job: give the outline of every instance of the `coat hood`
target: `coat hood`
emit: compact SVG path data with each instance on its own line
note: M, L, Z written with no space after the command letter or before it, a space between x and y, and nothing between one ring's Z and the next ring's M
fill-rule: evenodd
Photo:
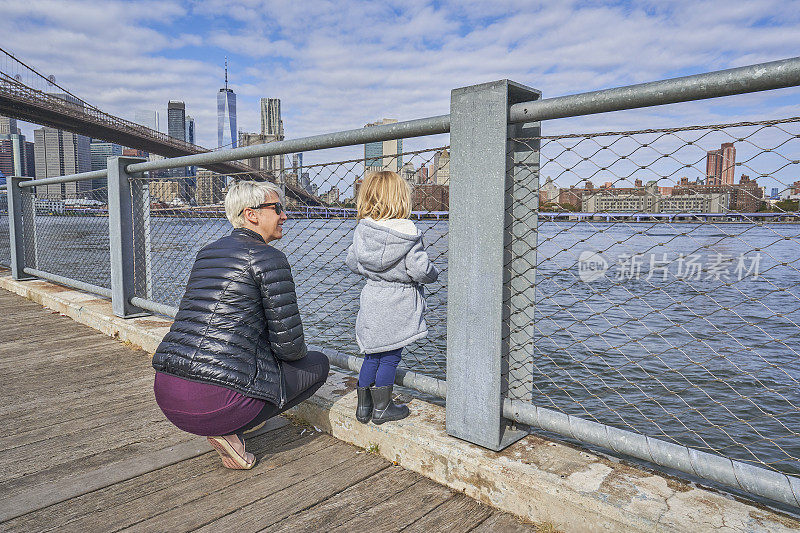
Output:
M353 250L356 260L364 269L374 272L383 272L391 268L404 259L407 254L421 238L421 236L406 234L376 223L370 220L361 220L355 230L353 241Z

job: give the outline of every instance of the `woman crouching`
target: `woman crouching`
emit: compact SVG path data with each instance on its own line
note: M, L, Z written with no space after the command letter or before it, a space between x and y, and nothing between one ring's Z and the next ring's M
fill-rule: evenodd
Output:
M307 351L290 267L284 254L267 243L282 238L282 226L287 217L281 202L280 189L268 182L240 181L231 186L225 198L225 214L235 229L231 233L204 247L198 253L174 322L152 358L156 373L154 387L156 401L168 419L179 428L190 433L205 436L221 457L224 467L249 470L255 463L254 454L246 452L243 433L310 397L327 379L330 364L323 353Z

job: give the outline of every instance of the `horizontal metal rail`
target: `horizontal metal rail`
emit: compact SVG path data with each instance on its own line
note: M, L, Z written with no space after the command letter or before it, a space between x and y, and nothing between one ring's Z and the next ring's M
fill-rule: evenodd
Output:
M130 302L133 306L169 317L174 318L178 312L178 308L162 304L149 300L137 297L130 298Z
M188 156L131 164L126 169L127 174L185 166L206 166L210 164L250 158L340 147L393 139L432 135L449 132L449 115L440 116L325 134L290 140L279 141Z
M395 380L398 385L404 386L441 399L446 399L446 382L438 379L398 368ZM332 364L340 368L351 370L355 372L359 372L363 362L363 358L350 355L316 345L309 345L307 348L322 352L327 356ZM166 316L174 319L178 312L178 308L162 304L134 296L129 302L134 306Z
M536 406L524 401L505 399L503 405L503 417L611 450L712 481L793 506L800 507L800 478L773 471L669 442L583 419L560 412Z
M513 123L529 122L653 106L776 89L800 85L800 57L719 71L627 86L515 104L509 108L509 120Z
M395 377L395 383L402 386L413 389L428 395L442 399L446 399L447 389L446 381L424 375L411 371L398 368ZM314 350L319 351L325 354L333 365L359 373L364 360L362 357L358 357L323 347L309 344L308 348Z
M105 288L70 278L31 268L24 268L23 272L30 275L51 281L58 284L63 285L84 291L100 295L110 299L112 294L111 289Z
M48 178L34 179L21 182L19 187L29 187L63 183L93 179L107 178L108 173L107 169L101 169L101 170L86 172L75 174Z

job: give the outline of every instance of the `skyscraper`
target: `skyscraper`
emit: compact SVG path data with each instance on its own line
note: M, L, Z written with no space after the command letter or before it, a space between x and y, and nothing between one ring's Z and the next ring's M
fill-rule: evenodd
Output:
M719 149L707 152L707 167L706 174L707 178L706 185L733 185L735 177L734 175L735 165L736 151L733 143L723 143Z
M182 141L186 141L186 125L185 104L181 101L169 101L167 111L167 119L168 135L173 138L178 139ZM181 167L170 169L169 176L174 177L185 177L187 174L187 167Z
M186 115L186 134L185 141L191 144L196 144L195 139L195 122L193 117ZM197 171L197 167L193 166L187 168L187 175L191 176L195 176Z
M237 144L237 129L236 96L233 90L228 87L227 64L227 57L225 63L225 87L220 89L218 93L217 100L218 132L218 147L236 148Z
M33 176L33 156L29 157L28 145L32 145L32 143L27 142L25 137L17 126L16 119L8 117L0 116L0 172L4 176Z
M91 171L90 137L48 127L44 127L34 130L35 148L35 178L40 179ZM36 197L57 200L71 198L85 198L89 193L92 187L92 182L85 180L75 182L47 185L36 187Z
M364 176L371 171L390 170L399 174L403 165L402 156L396 154L402 153L402 139L372 142L364 144L364 154L365 163ZM370 127L394 123L397 123L397 119L387 119L385 118L377 122L366 124L365 127Z
M0 134L21 134L21 130L17 126L17 122L15 118L0 116Z
M261 98L260 102L261 120L261 133L264 139L263 142L271 142L284 140L284 130L281 115L281 104L280 99L274 98ZM281 182L285 167L283 155L276 155L263 158L265 162L263 169L272 172L278 181Z
M123 155L123 149L120 145L113 143L101 141L92 141L90 146L91 162L91 170L93 171L107 168L107 157L118 156ZM101 178L92 180L93 197L98 200L103 201L107 200L107 178Z
M432 183L438 185L449 185L450 175L450 156L449 152L446 148L439 152L435 152L432 170L433 175Z

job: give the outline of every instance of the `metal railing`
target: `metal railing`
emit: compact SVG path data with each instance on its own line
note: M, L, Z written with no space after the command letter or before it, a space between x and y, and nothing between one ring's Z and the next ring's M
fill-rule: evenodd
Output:
M800 480L797 476L798 367L792 343L800 333L794 318L795 284L784 276L795 271L798 258L776 256L770 268L761 272L767 283L751 287L736 279L697 285L677 276L637 284L611 276L595 286L581 278L580 254L661 253L665 243L674 243L674 253L715 250L735 241L745 256L772 243L798 241L790 229L765 228L754 213L745 222L748 227L731 232L717 220L688 228L673 223L633 222L655 217L633 180L649 170L657 181L676 177L663 163L700 168L712 136L687 140L686 131L701 136L735 131L736 125L551 137L541 135L541 120L694 100L800 85L800 58L554 99L542 99L537 91L506 80L452 91L451 115L151 162L112 157L107 171L45 180L11 178L9 227L12 271L18 280L33 275L109 293L107 288L54 276L38 268L42 245L29 192L32 186L108 177L110 293L116 314L128 317L144 309L173 316L194 250L226 231L222 219L188 210L181 214L153 203L156 186L143 172L451 132L448 222L420 221L428 247L448 279L432 292L431 341L413 349L397 382L447 400L447 433L496 450L527 434L526 424L792 506L800 508ZM359 282L340 264L355 220L342 208L327 226L306 214L292 222L291 238L280 243L294 268L305 323L334 363L357 371L361 359L352 355L352 343L330 327L351 328ZM538 203L546 188L540 177L551 171L562 184L572 176L577 183L594 175L581 165L596 163L612 184L631 185L617 200L635 205L627 219L603 213L580 216L561 210L558 221ZM734 142L758 144L760 154L783 154L794 138L795 119L750 124L756 131L783 132L785 144L754 143L757 134L731 134ZM313 166L317 182L344 183L361 174L364 159ZM789 359L777 363L764 348L770 341L786 348ZM756 177L774 171L748 156L744 164ZM433 150L404 154L421 162L432 158ZM583 146L590 151L572 160ZM709 228L721 235L700 235ZM439 345L446 344L446 365Z

